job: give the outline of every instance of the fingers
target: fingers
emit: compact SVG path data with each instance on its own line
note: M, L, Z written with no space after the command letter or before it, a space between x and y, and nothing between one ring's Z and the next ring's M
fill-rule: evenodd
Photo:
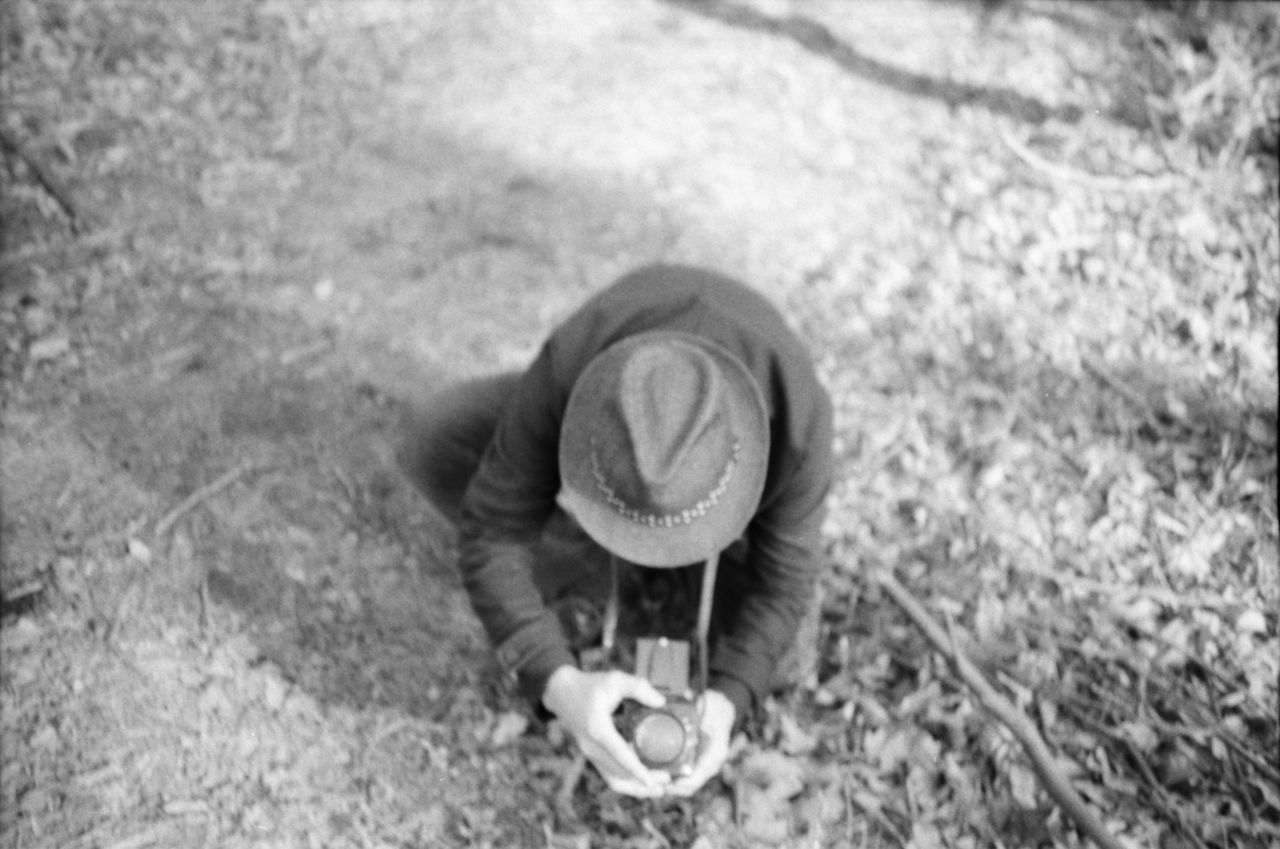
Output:
M655 798L662 795L670 779L667 774L653 771L646 768L632 749L614 730L613 735L617 740L602 740L603 735L581 741L583 751L599 772L611 789L627 795L644 798Z
M641 761L631 745L622 737L613 723L612 712L626 699L630 698L655 707L661 706L665 700L651 684L643 679L619 671L604 678L599 710L593 711L580 742L585 753L613 790L633 796L650 798L662 795L663 788L670 780L666 774L648 769Z
M608 760L607 766L612 767L610 771L615 774L633 779L647 786L656 786L664 782L667 777L665 773L655 772L645 766L634 749L619 733L610 720L605 728L597 729L590 737L590 743L600 756Z
M607 785L615 792L636 798L646 798L651 799L664 797L667 791L667 785L656 785L652 786L644 784L633 779L618 778L602 773Z
M630 698L646 706L656 708L665 705L665 697L656 689L652 683L643 678L618 672L615 679L619 695L619 705L622 699Z
M727 757L728 745L717 746L712 738L703 736L703 749L694 765L691 773L671 783L666 789L668 795L687 797L697 792L703 785L720 771Z
M613 712L628 698L650 707L659 708L666 702L663 696L648 680L618 671L606 673L583 673L571 666L556 671L549 681L543 699L544 704L562 720L578 742L586 756L615 791L633 796L649 798L661 796L671 777L667 773L649 770L632 747L619 733L613 722Z
M690 796L697 792L704 784L720 771L728 756L730 739L735 713L731 703L720 693L708 690L704 698L700 753L689 775L675 781L667 788L668 794L678 796Z

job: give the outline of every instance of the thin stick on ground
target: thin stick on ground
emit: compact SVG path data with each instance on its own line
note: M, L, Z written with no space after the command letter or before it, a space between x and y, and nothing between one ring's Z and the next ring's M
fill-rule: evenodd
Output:
M1159 806L1162 814L1171 822L1175 823L1181 832L1200 849L1206 849L1204 842L1184 821L1182 813L1174 802L1170 800L1168 792L1154 774L1148 762L1148 758L1128 739L1090 716L1084 711L1069 702L1065 704L1076 720L1094 733L1109 739L1126 750L1146 785L1154 803Z
M158 538L163 537L176 523L184 515L205 500L233 483L255 467L253 463L241 463L208 484L196 490L157 521L153 531L153 537Z
M1013 154L1026 165L1056 180L1075 183L1103 190L1140 193L1168 191L1178 187L1182 181L1173 175L1148 175L1142 174L1130 176L1097 175L1064 164L1052 162L1033 151L1007 128L1001 127L998 131L999 138Z
M1084 368L1091 373L1141 412L1150 420L1153 416L1152 404L1141 393L1110 371L1103 363L1092 357L1084 356L1081 361Z
M1154 587L1134 587L1090 578L1067 571L1059 571L1020 560L1012 568L1015 572L1056 583L1061 589L1069 588L1111 599L1138 597L1156 602L1164 606L1180 610L1191 609L1225 610L1239 607L1246 603L1244 599L1235 599L1208 593L1196 593L1193 597Z
M887 816L880 810L860 804L853 798L849 781L845 781L843 789L845 798L846 814L850 834L852 830L852 809L855 805L863 812L869 821L875 823L891 837L900 848L908 845L908 840Z
M1104 849L1122 849L1122 845L1107 829L1098 816L1077 793L1054 762L1054 756L1029 719L994 688L977 668L955 645L946 631L892 574L880 571L871 578L912 621L939 653L946 657L962 681L977 697L983 706L1015 735L1031 760L1033 768L1045 789L1091 840Z
M567 768L563 776L562 782L555 800L556 807L559 812L572 818L573 814L572 799L576 788L583 775L586 765L586 756L580 752L575 755L574 759Z
M38 184L51 196L69 220L73 232L78 233L83 230L85 222L84 217L78 210L68 189L33 153L14 136L0 126L0 148L7 151L25 164Z

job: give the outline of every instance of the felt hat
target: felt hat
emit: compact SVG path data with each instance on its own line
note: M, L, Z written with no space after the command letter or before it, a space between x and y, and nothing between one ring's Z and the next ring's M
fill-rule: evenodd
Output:
M671 567L695 563L723 550L741 535L757 510L766 478L769 449L768 413L761 390L744 364L719 345L687 333L652 330L619 341L594 357L573 386L563 420L558 449L562 487L557 501L596 542L619 557L644 566Z

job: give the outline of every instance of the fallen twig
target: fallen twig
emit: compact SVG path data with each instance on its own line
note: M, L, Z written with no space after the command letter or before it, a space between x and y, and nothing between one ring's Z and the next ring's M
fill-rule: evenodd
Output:
M0 593L0 619L10 616L20 616L32 611L44 597L46 586L43 580L36 578L23 582L6 592Z
M51 196L69 220L73 232L78 234L84 229L85 221L84 217L78 210L69 191L59 178L52 174L48 168L14 136L0 126L0 147L7 151L26 165L39 185Z
M1245 793L1240 796L1249 811L1248 818L1233 819L1179 806L1177 801L1171 798L1149 765L1146 756L1125 736L1114 729L1114 723L1108 724L1093 718L1080 704L1077 697L1061 703L1077 721L1099 736L1108 738L1127 748L1143 779L1160 799L1165 816L1181 830L1183 834L1199 847L1206 847L1205 842L1197 835L1205 833L1205 825L1211 825L1225 832L1234 829L1239 829L1256 837L1265 834L1274 838L1280 834L1280 830L1261 821ZM1236 754L1267 775L1274 783L1277 779L1274 769L1259 759L1228 735L1216 734L1206 729L1191 729L1162 722L1157 718L1149 714L1140 721L1148 723L1156 730L1187 735L1198 745L1205 745L1201 738L1206 737L1225 742ZM1235 786L1244 786L1244 779L1237 774L1234 780Z
M851 817L851 810L855 804L866 816L868 821L875 823L891 837L900 848L908 846L908 840L883 811L873 807L864 806L854 799L851 794L846 794L846 816ZM848 791L848 782L845 787Z
M122 366L110 372L95 378L97 385L102 386L127 380L136 380L146 371L150 379L158 383L171 379L181 370L188 367L196 358L201 349L201 345L197 343L187 343L164 352Z
M1280 770L1258 755L1228 732L1165 722L1151 712L1147 712L1141 719L1157 731L1169 735L1178 735L1204 746L1202 739L1216 740L1222 743L1235 754L1264 775L1269 780L1280 784Z
M172 826L162 821L150 825L143 829L109 844L108 849L138 849L158 843L165 842L164 838L171 830Z
M1206 593L1180 594L1154 587L1131 586L1089 578L1066 570L1060 571L1030 563L1024 558L1011 567L1014 572L1054 582L1062 588L1071 588L1113 600L1135 596L1147 599L1172 609L1222 610L1240 607L1246 603L1243 599L1234 599Z
M983 706L1012 732L1022 745L1045 789L1091 840L1104 849L1122 849L1122 844L1109 832L1096 813L1086 804L1054 762L1054 756L1029 719L994 688L977 668L956 646L946 631L892 574L881 570L871 578L912 621L939 653L947 658L965 685L976 695Z
M672 845L670 841L655 827L650 818L646 817L641 820L641 825L648 834L652 842L651 845L655 845L663 847L666 849L671 849Z
M1152 405L1142 394L1115 375L1101 363L1091 357L1085 356L1081 359L1083 367L1136 407L1150 420L1154 417Z
M181 517L205 500L228 486L254 468L254 464L246 462L233 468L210 483L196 490L156 522L152 537L159 538L165 535Z
M586 756L579 751L564 773L563 779L555 800L556 810L568 818L574 818L573 813L572 798L575 790L585 770L586 762Z
M1136 175L1128 177L1094 174L1059 163L1051 162L1032 151L1026 144L1014 137L1009 129L1001 127L998 132L1000 139L1018 159L1035 170L1062 181L1077 183L1099 189L1139 193L1168 191L1176 188L1184 181L1171 174L1161 175Z
M845 822L845 829L846 843L849 845L860 845L854 843L855 836L854 829L854 803L848 781L841 783L841 794L843 803Z
M1205 849L1205 844L1194 831L1184 821L1182 814L1164 786L1155 775L1148 761L1148 757L1126 736L1096 720L1071 702L1063 703L1077 721L1094 733L1111 740L1125 749L1143 781L1148 787L1150 797L1148 802L1156 805L1167 820L1175 824L1182 833L1200 849Z
M1164 650L1178 656L1188 665L1193 667L1217 684L1227 693L1242 692L1240 682L1229 677L1216 665L1212 665L1198 656L1190 646L1177 644L1159 632L1131 619L1127 619L1124 625L1142 637L1151 641ZM1052 632L1059 640L1058 645L1090 661L1102 658L1126 667L1139 676L1148 670L1136 662L1130 648L1129 654L1113 647L1108 648L1096 643L1086 652L1079 643L1079 637L1072 632L1060 630L1043 617L1021 616L1020 620L1025 626ZM1268 709L1247 692L1247 687L1244 691L1244 699L1264 711ZM1064 636L1077 642L1063 640Z
M1179 831L1199 849L1207 849L1207 846L1197 833L1186 821L1183 811L1154 773L1145 754L1131 741L1125 740L1121 742L1129 753L1130 757L1138 767L1139 773L1149 788L1154 801L1169 822L1175 823Z
M207 638L210 627L210 619L212 606L210 600L207 573L200 582L198 593L199 609L199 623L202 638Z
M1280 770L1237 739L1235 735L1221 725L1217 730L1207 727L1197 727L1167 722L1161 718L1151 706L1148 696L1149 678L1143 677L1140 683L1140 707L1142 720L1163 733L1183 736L1202 746L1205 738L1219 741L1256 769L1268 776L1270 780L1280 786ZM1265 712L1265 707L1258 705Z

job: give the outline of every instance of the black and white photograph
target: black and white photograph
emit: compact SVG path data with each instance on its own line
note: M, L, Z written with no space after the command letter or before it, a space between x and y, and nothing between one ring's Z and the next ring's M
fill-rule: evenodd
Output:
M1280 844L1280 523L1276 509L1280 302L1280 2L1170 0L0 0L0 849L1272 849Z

